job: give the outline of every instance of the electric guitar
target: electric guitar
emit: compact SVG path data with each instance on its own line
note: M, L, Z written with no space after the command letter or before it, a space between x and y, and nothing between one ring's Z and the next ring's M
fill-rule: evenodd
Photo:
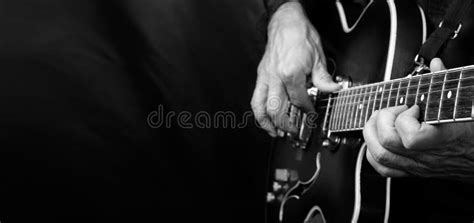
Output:
M429 200L446 199L444 193L448 190L474 196L472 191L466 190L473 187L450 181L417 178L391 179L380 176L365 159L366 150L361 131L373 112L384 108L402 105L412 106L416 104L421 108L420 120L433 125L471 121L474 117L474 66L465 66L474 63L473 57L464 56L471 22L466 22L456 39L451 40L442 55L445 63L459 67L439 72L408 76L413 70L413 59L430 31L423 10L412 1L400 0L375 0L359 10L355 5L343 4L339 1L317 1L318 6L309 16L321 34L330 72L347 87L343 90L329 94L319 94L316 88L309 90L319 117L312 124L317 126L309 126L306 115L298 111L301 122L299 134L288 134L274 142L268 171L266 212L267 222L303 223L316 222L341 223L350 222L423 222L436 214L432 214ZM460 202L446 200L445 210L456 207L460 217L471 214L474 222L474 197ZM291 112L298 108L290 106ZM448 222L456 222L455 218Z

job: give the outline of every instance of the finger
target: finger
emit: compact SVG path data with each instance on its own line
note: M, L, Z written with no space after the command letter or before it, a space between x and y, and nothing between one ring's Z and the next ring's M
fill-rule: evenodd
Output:
M366 157L368 161L379 174L385 177L405 177L410 175L407 172L400 170L388 167L383 165L379 163L374 159L372 154L371 154L370 150L367 150L366 155Z
M368 151L370 151L373 160L377 163L387 167L398 169L409 169L416 166L416 162L408 158L391 152L383 147L378 140L377 131L378 133L377 124L377 120L378 112L373 114L375 114L366 124L363 131L363 135L367 146Z
M383 109L378 113L376 122L378 139L380 143L383 147L388 149L394 152L400 151L400 149L404 147L401 139L395 127L395 121L398 115L409 108L406 106L398 106L396 107L392 107L385 109Z
M276 127L284 131L289 132L296 132L296 128L293 124L289 119L288 111L289 107L288 98L283 83L279 80L275 80L270 83L269 87L267 100L266 105L266 109L267 113L270 117Z
M325 63L323 63L319 60L320 61L316 60L312 70L312 77L313 85L320 90L324 92L333 92L338 90L342 88L342 86L334 82L331 76L327 71Z
M408 149L429 149L440 142L443 137L441 131L439 131L437 127L424 123L426 122L420 123L418 120L420 113L420 109L418 105L414 105L414 106L407 110L401 113L397 118L395 122L395 126L405 148Z
M443 63L441 59L439 58L433 58L430 63L430 70L433 72L442 71L440 70L445 70L446 68Z
M251 102L251 105L255 118L262 129L266 130L269 135L273 137L277 137L277 132L275 127L271 120L266 111L266 102L268 90L268 86L265 84L258 82L257 83L256 88L255 88Z

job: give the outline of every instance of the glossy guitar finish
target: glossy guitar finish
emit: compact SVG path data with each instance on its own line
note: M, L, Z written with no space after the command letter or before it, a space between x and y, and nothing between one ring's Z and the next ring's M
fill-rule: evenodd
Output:
M267 208L267 222L285 222L289 223L310 222L327 222L332 223L355 222L384 222L388 217L386 202L387 180L376 173L365 160L362 135L360 131L334 135L333 142L329 142L322 125L327 103L324 95L319 97L315 106L320 117L317 121L318 127L313 130L313 134L306 149L292 148L292 142L284 138L277 139L274 145L269 170L269 190ZM414 57L423 40L424 25L420 9L411 1L381 1L374 1L367 6L353 27L349 20L344 30L344 18L341 14L341 6L332 2L319 4L320 9L325 9L323 14L316 11L312 16L316 27L321 34L330 72L335 75L350 76L354 84L364 84L384 80L384 75L392 79L404 76L411 71ZM324 14L325 20L316 17ZM343 13L350 14L349 10ZM397 13L400 9L403 13Z

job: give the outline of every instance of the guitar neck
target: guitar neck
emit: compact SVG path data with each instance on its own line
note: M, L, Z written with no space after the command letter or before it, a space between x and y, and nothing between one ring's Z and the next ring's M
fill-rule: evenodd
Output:
M330 96L327 110L329 119L327 127L330 132L342 132L362 129L374 111L385 108L403 105L412 106L417 104L420 108L420 120L430 124L458 122L473 120L474 115L473 107L474 69L474 65L464 67L409 77L383 82L360 86L342 90Z

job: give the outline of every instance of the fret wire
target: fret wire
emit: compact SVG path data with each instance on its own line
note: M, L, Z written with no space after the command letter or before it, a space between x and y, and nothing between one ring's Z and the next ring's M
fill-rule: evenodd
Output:
M380 100L379 109L377 110L381 110L381 109L383 102L383 98L386 84L383 84L381 97Z
M346 97L349 93L349 91L347 91L344 96L345 96L345 100L344 98L342 108L342 113L340 123L339 129L342 130L344 126L344 121L346 114L346 109L347 105L348 97Z
M339 98L335 97L335 103L333 107L331 108L330 123L330 130L334 129L334 120L336 113L336 107L338 99ZM331 105L332 104L328 103L328 107L331 107Z
M352 111L353 105L352 107L352 102L354 99L353 94L355 93L356 89L353 90L349 92L352 92L350 93L349 102L347 105L347 113L348 111L344 124L344 129L349 129L350 124L352 116Z
M347 111L349 108L351 98L352 100L351 96L351 92L353 91L348 91L348 95L346 99L347 99L345 103L344 110L344 115L342 124L341 129L346 129L346 123L348 118L348 114L349 115Z
M342 128L343 130L346 129L347 124L346 124L349 117L348 117L349 115L348 110L350 110L350 106L352 98L351 96L352 90L352 89L348 91L348 94L347 99L345 103L344 117L343 119Z
M397 92L396 100L394 105L397 106L399 99L399 95L401 87L399 86L401 86L401 82L399 82L399 84Z
M362 107L360 110L360 112L358 124L359 129L361 127L362 119L362 114L364 110L363 108L364 108L366 94L365 96L366 91L367 93L367 88L363 88L364 92L363 96Z
M351 95L348 105L348 109L347 113L348 111L347 117L345 123L345 129L350 129L350 125L352 117L353 102L355 97L353 95L357 89L353 89L355 90L351 91Z
M349 110L348 119L346 121L346 129L350 129L352 118L353 105L355 100L355 98L354 94L352 94L351 97L351 99L349 103ZM354 93L355 93L360 89L355 89L351 92Z
M362 98L363 100L363 96L362 92L364 89L365 88L361 88L360 91L361 94L358 97L357 102L355 106L355 115L354 120L353 129L356 129L358 126L359 122L358 117L360 117L359 112L360 114L360 105Z
M458 105L459 91L460 87L463 73L464 70L461 70L459 79L458 84L456 95L454 110L453 115L453 120L456 121L457 103Z
M374 102L372 110L372 114L371 112L372 115L374 113L377 99L377 95L379 90L379 86L378 85L374 87L376 88L375 91L375 95Z
M408 94L411 83L412 77L413 77L412 75L409 79L407 86L406 92L405 96L404 105L407 105L408 99Z
M341 129L341 125L344 113L344 103L346 99L345 95L347 94L347 91L344 91L343 93L343 97L341 101L340 107L339 118L338 116L337 127L335 127L339 130Z
M331 108L331 129L334 129L334 122L336 121L337 113L337 109L339 105L339 102L341 98L338 97L339 95L335 97L334 106L335 107ZM328 107L330 106L329 104Z
M359 121L357 118L359 117L360 119L360 115L359 114L361 109L360 107L360 103L363 98L362 94L361 96L360 94L357 98L357 103L355 108L356 108L355 112L354 125L353 127L354 129L358 127ZM361 88L360 91L361 92L365 89ZM361 97L362 95L362 99Z
M415 105L417 105L418 99L418 97L420 85L421 80L423 76L421 75L418 82L417 87L417 89L415 97Z
M361 98L362 95L358 95L357 100L357 102L355 106L354 117L354 122L352 126L353 130L354 129L356 128L358 123L358 119L356 119L360 116L357 114L359 114ZM363 90L363 88L361 88L359 92L362 92Z
M390 85L389 95L387 99L387 104L386 108L388 108L390 103L391 94L393 85L393 81Z
M365 119L364 123L367 123L368 113L370 106L371 97L372 95L371 96L373 86L370 87L369 98L368 103L366 111Z
M329 122L326 126L327 120L328 122L329 112L331 100L331 95L329 95L329 99L327 108L326 109L325 118L324 116L323 130L325 131L329 130L327 129L330 128L330 119Z
M338 99L334 102L337 103L337 107L336 107L333 109L337 109L336 113L334 113L333 117L334 116L333 122L332 126L333 124L333 129L336 129L337 122L338 118L337 120L339 113L339 107L340 107L339 105L341 101L341 98L336 98ZM342 94L338 94L338 96L340 95Z
M363 122L364 126L366 122L367 111L370 103L369 98L370 100L370 93L371 87L367 88L366 87L366 92L368 92L368 94L364 96L365 101L366 100L367 102L366 108L363 110L366 110L361 112L364 112L364 117ZM366 99L365 98L367 97L367 99ZM364 104L365 106L365 103Z
M430 78L430 83L428 92L427 97L425 112L424 117L424 121L426 121L427 120L428 108L430 98L431 90L431 86L432 86L431 84L433 80L433 74Z
M342 107L344 103L343 103L345 99L345 97L344 97L346 93L345 91L341 93L342 98L340 100L338 110L338 114L337 119L335 125L335 129L339 129L340 125L340 120L342 116Z
M334 129L337 129L338 125L339 117L341 114L341 107L343 98L339 98L338 100L337 113L335 117L334 124ZM338 95L344 96L343 95L344 93L342 93Z
M356 101L358 97L354 96L354 100L353 101L354 103L352 107L351 106L350 116L349 125L349 129L352 129L352 127L354 120L354 112L358 111L356 109L357 105ZM360 89L356 89L355 92L355 93L359 92Z
M333 129L332 128L332 118L335 116L332 116L333 113L334 115L334 108L331 107L331 95L329 95L328 105L326 109L328 109L326 110L332 109L331 111L331 116L330 114L329 117L329 130Z
M444 74L444 79L442 87L440 99L437 118L438 122L440 120L440 116L442 104L442 101L444 96L445 84L447 76L447 73Z

